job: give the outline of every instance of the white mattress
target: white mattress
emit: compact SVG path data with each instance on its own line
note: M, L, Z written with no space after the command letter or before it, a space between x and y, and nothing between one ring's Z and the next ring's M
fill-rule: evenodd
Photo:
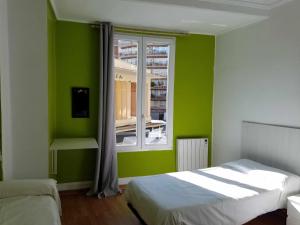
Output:
M250 160L239 160L237 161L228 163L221 166L201 170L172 173L138 178L133 180L128 184L128 188L125 195L128 202L136 209L139 214L148 225L236 225L243 224L252 219L260 215L280 208L284 208L286 204L286 197L300 191L300 177L287 172L266 166Z

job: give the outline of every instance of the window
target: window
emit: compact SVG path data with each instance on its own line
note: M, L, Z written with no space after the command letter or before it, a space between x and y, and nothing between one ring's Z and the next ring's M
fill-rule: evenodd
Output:
M175 40L172 38L160 38L137 36L120 35L115 35L114 42L114 64L115 86L115 116L116 138L116 145L117 150L155 150L172 149L173 135L173 85L175 50Z

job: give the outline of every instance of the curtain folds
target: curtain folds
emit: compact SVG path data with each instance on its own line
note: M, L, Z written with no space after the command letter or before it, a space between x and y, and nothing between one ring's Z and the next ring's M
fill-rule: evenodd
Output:
M117 154L115 150L115 144L114 97L114 85L113 62L113 40L114 32L112 24L107 22L104 22L100 24L99 44L100 48L99 61L99 73L100 77L99 82L99 93L98 140L99 148L97 154L95 172L94 182L93 186L87 195L98 195L99 198L115 195L119 193L117 167Z

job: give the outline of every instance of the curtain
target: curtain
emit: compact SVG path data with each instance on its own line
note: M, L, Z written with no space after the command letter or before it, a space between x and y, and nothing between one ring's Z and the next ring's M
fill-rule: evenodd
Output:
M114 35L113 27L110 23L104 22L106 23L100 23L100 32L99 39L100 43L99 66L99 73L100 77L99 82L99 94L98 139L99 148L97 152L95 171L94 183L88 195L98 195L99 198L115 195L119 193L117 167L117 157L115 149L115 135L114 100L114 85L113 62L113 33Z

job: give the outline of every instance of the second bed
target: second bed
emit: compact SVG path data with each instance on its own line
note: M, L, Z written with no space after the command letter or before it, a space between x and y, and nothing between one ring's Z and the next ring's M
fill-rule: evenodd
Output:
M206 169L165 174L152 176L142 177L132 180L128 185L126 196L127 201L137 212L142 219L149 225L238 225L243 224L260 215L285 207L287 196L300 192L300 177L291 173L274 168L247 159L243 159L218 166Z

